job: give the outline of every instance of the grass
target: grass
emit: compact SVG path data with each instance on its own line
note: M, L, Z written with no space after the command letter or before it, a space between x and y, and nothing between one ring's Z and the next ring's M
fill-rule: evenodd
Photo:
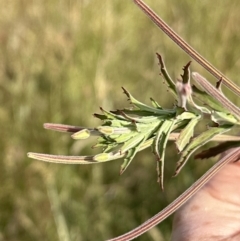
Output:
M42 123L50 122L86 126L95 126L100 124L91 114L99 111L99 105L109 110L129 106L121 89L122 85L142 102L148 103L151 96L165 107L171 107L174 101L168 94L160 78L155 51L163 55L170 74L175 78L180 75L182 66L189 61L189 57L179 49L145 17L130 0L100 1L95 0L29 1L18 1L0 2L0 121L1 125L0 154L1 171L0 214L0 240L22 240L26 241L39 240L82 241L103 240L123 233L135 227L152 216L173 200L206 170L211 165L211 161L191 161L177 178L171 179L177 159L175 145L170 145L166 167L165 193L161 193L156 182L155 160L149 149L138 155L124 175L119 177L120 161L93 166L72 166L43 163L28 159L25 154L29 151L46 153L75 155L92 153L91 145L95 142L72 141L69 135L43 130ZM240 29L239 2L235 0L229 2L189 1L156 1L150 0L146 2L171 26L226 75L237 83L239 76ZM137 240L169 240L171 231L171 217L164 222ZM197 63L193 63L192 70L197 71L214 81ZM230 96L237 104L237 97Z

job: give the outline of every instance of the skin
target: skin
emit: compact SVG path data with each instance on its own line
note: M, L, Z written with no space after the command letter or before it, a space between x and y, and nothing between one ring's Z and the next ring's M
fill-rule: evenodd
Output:
M219 240L223 241L228 240L234 241L236 240L240 240L240 168L240 162L228 163L222 170L221 170L193 197L175 213L173 225L172 241L188 241Z

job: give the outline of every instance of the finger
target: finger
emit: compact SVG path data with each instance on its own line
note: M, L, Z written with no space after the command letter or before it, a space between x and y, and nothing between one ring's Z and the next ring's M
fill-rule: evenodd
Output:
M226 166L214 177L192 198L181 208L176 213L174 217L172 239L172 241L201 240L240 240L240 162L233 162L235 163L230 163Z

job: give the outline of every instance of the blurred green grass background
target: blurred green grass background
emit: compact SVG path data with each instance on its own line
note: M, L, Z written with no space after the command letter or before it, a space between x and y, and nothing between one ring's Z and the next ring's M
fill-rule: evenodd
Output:
M109 109L128 107L129 103L121 90L122 85L142 102L150 103L149 98L153 96L163 107L172 107L174 101L168 94L160 76L155 51L163 55L170 75L175 78L181 74L182 66L191 59L173 43L129 0L60 0L42 1L20 0L18 1L0 1L0 121L1 125L0 154L1 171L0 212L0 241L31 240L89 241L107 239L131 230L152 216L173 200L211 166L213 162L191 160L178 177L171 179L177 159L177 155L174 145L170 145L166 161L165 193L160 192L156 179L155 160L149 149L137 155L123 176L119 176L121 161L89 166L50 164L28 159L26 153L30 151L45 153L70 155L91 154L94 141L72 141L69 135L43 130L42 123L51 122L94 127L101 123L92 117L92 113L99 112L99 106ZM240 26L240 1L206 1L148 0L147 3L178 33L230 78L237 82L239 78L240 61ZM172 216L164 222L137 239L141 241L155 241L170 239ZM213 80L199 65L193 62L192 69ZM237 97L231 97L237 104Z

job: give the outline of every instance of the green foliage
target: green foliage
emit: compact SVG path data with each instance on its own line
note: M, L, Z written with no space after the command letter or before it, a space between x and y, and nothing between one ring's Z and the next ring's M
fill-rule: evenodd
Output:
M1 165L2 173L0 177L1 187L0 240L103 240L126 232L149 218L169 203L210 166L210 162L190 162L176 180L170 180L177 160L174 145L170 146L171 150L165 157L168 164L165 171L165 193L161 193L156 183L155 162L148 150L136 155L135 165L130 165L127 173L118 178L119 162L89 166L48 164L30 160L25 155L29 151L59 154L78 155L93 152L88 146L92 144L91 140L70 141L69 136L42 130L42 123L49 122L75 124L85 126L98 126L100 122L90 117L100 105L107 109L117 109L127 105L119 90L122 86L126 87L135 97L147 104L151 96L166 108L171 108L175 100L169 97L159 77L155 52L160 52L165 58L171 76L179 77L179 70L189 59L140 12L131 1L116 0L98 1L45 1L10 1L1 3L0 28L0 53L1 57L0 72L0 120L2 127L0 146ZM171 1L152 1L147 1L168 23L200 52L234 81L238 80L239 64L238 60L240 31L236 22L240 21L238 1L226 2L222 1L214 2ZM138 239L142 241L147 240L169 240L172 220L168 220ZM201 73L196 63L191 68ZM237 97L230 96L236 103Z
M48 162L70 164L90 164L104 162L124 158L124 162L121 166L120 175L125 171L137 153L151 145L154 153L157 159L157 167L158 181L163 191L164 188L164 166L166 147L171 134L177 134L175 141L178 150L181 155L174 176L176 176L194 152L217 136L223 137L222 134L231 130L235 127L239 125L239 121L240 112L237 106L227 99L219 89L211 85L207 80L197 73L193 73L193 77L204 90L200 92L197 88L197 95L202 103L211 103L214 97L217 101L214 106L208 105L208 108L196 105L193 99L194 92L192 92L190 81L190 61L183 69L182 80L178 80L176 85L168 74L165 65L161 56L157 53L161 72L169 86L174 97L178 96L178 104L171 109L163 109L155 100L151 99L153 107L147 105L142 103L133 97L127 90L123 88L124 91L134 108L114 111L107 111L101 108L103 114L93 114L103 122L101 126L94 128L90 128L70 126L48 123L44 125L48 129L71 132L74 139L86 139L90 137L91 133L95 136L99 136L98 141L95 147L103 147L103 153L91 156L64 156L34 153L28 153L29 157L34 159ZM205 118L209 119L208 128L194 138L192 138L195 133L195 126ZM220 106L225 106L225 110L219 112ZM191 112L186 109L191 108ZM234 140L237 137L233 136ZM228 141L231 141L230 137Z

